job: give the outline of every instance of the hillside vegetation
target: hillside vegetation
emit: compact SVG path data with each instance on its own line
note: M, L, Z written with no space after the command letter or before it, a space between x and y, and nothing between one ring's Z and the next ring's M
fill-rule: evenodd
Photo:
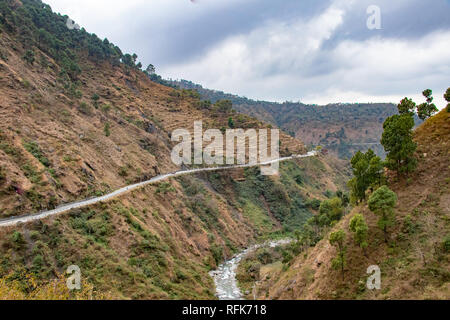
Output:
M308 146L322 146L341 158L348 159L358 150L367 151L370 147L380 156L385 157L384 149L379 143L383 129L383 123L386 118L397 113L396 105L389 103L330 104L324 106L303 104L299 102L289 102L279 103L264 101L258 101L214 90L210 90L186 80L170 81L171 85L186 89L194 89L198 91L204 100L209 100L213 102L223 99L227 99L233 102L234 107L238 112L246 114L276 126L293 136L301 140ZM416 116L416 122L421 122Z
M143 73L135 55L122 53L118 47L84 30L69 30L66 25L67 18L53 13L50 7L37 0L9 0L0 2L0 218L30 214L66 203L104 194L129 184L146 180L158 174L178 170L169 157L174 144L170 138L174 129L183 128L192 131L194 120L203 120L204 128L267 128L271 126L245 115L235 113L226 102L205 105L195 91L175 89L150 80L155 77L147 70ZM131 192L112 201L29 224L0 230L0 259L1 297L47 298L47 286L71 265L79 265L88 290L75 297L88 298L95 292L95 297L147 299L214 299L214 284L207 272L240 249L264 238L290 234L303 225L317 209L317 201L326 199L339 189L344 189L349 172L343 163L328 156L282 163L279 176L270 177L262 176L258 168L192 176L174 179ZM304 143L285 134L281 134L281 154L288 155L307 152Z
M446 109L435 116L430 118L414 131L414 142L418 144L415 156L417 160L417 168L409 174L398 179L395 173L389 172L387 186L368 193L370 200L361 202L327 231L323 239L314 246L304 250L282 268L279 262L265 265L261 269L254 294L260 299L450 299L450 150L448 137L450 133L450 114ZM367 267L377 265L381 270L381 290L370 290L365 286L368 278ZM390 212L391 201L394 206L390 220L382 220L377 209L377 202L382 205L383 210ZM276 252L268 256L276 257Z

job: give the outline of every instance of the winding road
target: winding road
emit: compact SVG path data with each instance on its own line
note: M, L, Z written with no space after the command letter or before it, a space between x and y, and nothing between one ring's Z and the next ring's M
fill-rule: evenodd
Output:
M63 205L55 209L41 212L36 214L31 214L18 217L13 217L0 220L0 228L15 226L22 223L26 223L43 219L70 211L70 210L77 209L93 205L98 203L105 202L129 192L151 184L157 183L171 178L184 175L215 171L227 170L241 168L255 167L255 165L249 164L241 165L217 167L194 169L175 172L157 176L149 180L139 183L124 187L104 196L84 200L68 204ZM294 155L257 164L256 166L264 166L279 162L300 158L305 158L317 156L317 151L311 151L304 155Z

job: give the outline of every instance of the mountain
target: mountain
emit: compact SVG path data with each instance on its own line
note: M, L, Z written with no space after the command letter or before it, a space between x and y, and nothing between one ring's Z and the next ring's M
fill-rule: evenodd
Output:
M417 170L406 179L392 179L388 186L399 196L395 210L396 222L389 235L389 241L385 243L382 232L377 225L377 216L370 211L366 203L357 206L332 228L318 244L300 253L282 269L275 264L264 267L264 276L258 284L257 297L272 299L446 299L450 299L450 177L449 154L450 113L444 110L416 128L414 140L418 145L416 156L419 160ZM345 230L346 234L343 245L347 248L345 255L347 262L344 272L345 280L342 281L340 272L332 269L332 261L336 256L336 248L330 245L330 234L340 229ZM355 243L349 228L350 221L357 214L363 214L369 225L368 244L365 255ZM381 290L369 290L366 286L367 268L374 265L381 269Z
M383 123L386 118L397 113L396 105L389 103L330 104L323 106L291 102L280 103L264 101L257 101L219 91L206 89L199 85L187 80L173 81L172 79L171 84L185 89L196 89L204 99L214 102L223 99L227 99L233 102L233 108L242 113L272 124L282 129L290 135L302 140L307 146L322 146L340 158L348 159L359 150L366 151L371 148L381 157L385 156L384 149L379 143L383 129ZM416 116L416 121L419 125L420 121Z
M173 130L182 128L192 131L195 120L202 120L204 129L249 128L269 128L270 124L216 105L205 105L194 91L176 89L153 82L136 61L137 56L123 53L117 46L86 31L68 28L67 17L53 13L49 6L37 0L0 0L0 219L35 213L67 203L100 196L128 185L181 169L172 163L170 155L175 143L170 140ZM0 292L3 298L13 297L16 289L25 294L32 294L37 286L46 286L73 265L80 266L84 284L96 294L113 298L140 299L214 299L214 284L208 273L226 258L249 245L270 237L286 237L301 227L317 208L317 201L325 199L338 190L343 190L350 173L345 163L331 156L322 156L283 162L278 176L262 176L258 168L241 169L212 173L203 173L171 179L130 192L110 201L18 226L0 229ZM305 153L307 149L302 141L281 132L281 155Z

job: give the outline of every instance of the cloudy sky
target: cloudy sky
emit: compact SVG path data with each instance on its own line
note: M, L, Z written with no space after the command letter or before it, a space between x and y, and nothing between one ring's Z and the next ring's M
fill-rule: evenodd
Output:
M450 84L450 0L230 0L44 0L56 11L70 16L83 27L102 38L107 38L122 48L124 52L137 53L143 64L154 64L159 74L166 78L191 80L208 88L217 89L255 99L275 101L298 101L321 104L337 102L398 102L404 96L412 97L422 103L420 93L423 89L432 88L439 108L444 107L442 94ZM368 29L367 22L373 15L366 12L370 5L379 6L381 13L381 29Z

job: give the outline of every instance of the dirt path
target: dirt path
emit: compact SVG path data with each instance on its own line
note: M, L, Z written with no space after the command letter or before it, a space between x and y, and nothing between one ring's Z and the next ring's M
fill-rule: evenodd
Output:
M78 209L102 202L106 202L110 200L134 190L141 188L145 186L163 181L172 178L184 175L193 174L203 172L208 172L250 167L254 167L253 165L248 164L244 165L240 165L220 167L204 168L181 171L166 174L157 176L147 181L124 187L109 194L103 196L63 205L55 209L41 212L36 214L32 214L28 215L0 220L0 228L14 226L21 223L26 223L47 218L48 217L64 213L74 209ZM295 155L288 157L281 158L261 163L256 166L264 166L279 162L300 158L305 158L317 156L317 152L313 151L303 155Z

